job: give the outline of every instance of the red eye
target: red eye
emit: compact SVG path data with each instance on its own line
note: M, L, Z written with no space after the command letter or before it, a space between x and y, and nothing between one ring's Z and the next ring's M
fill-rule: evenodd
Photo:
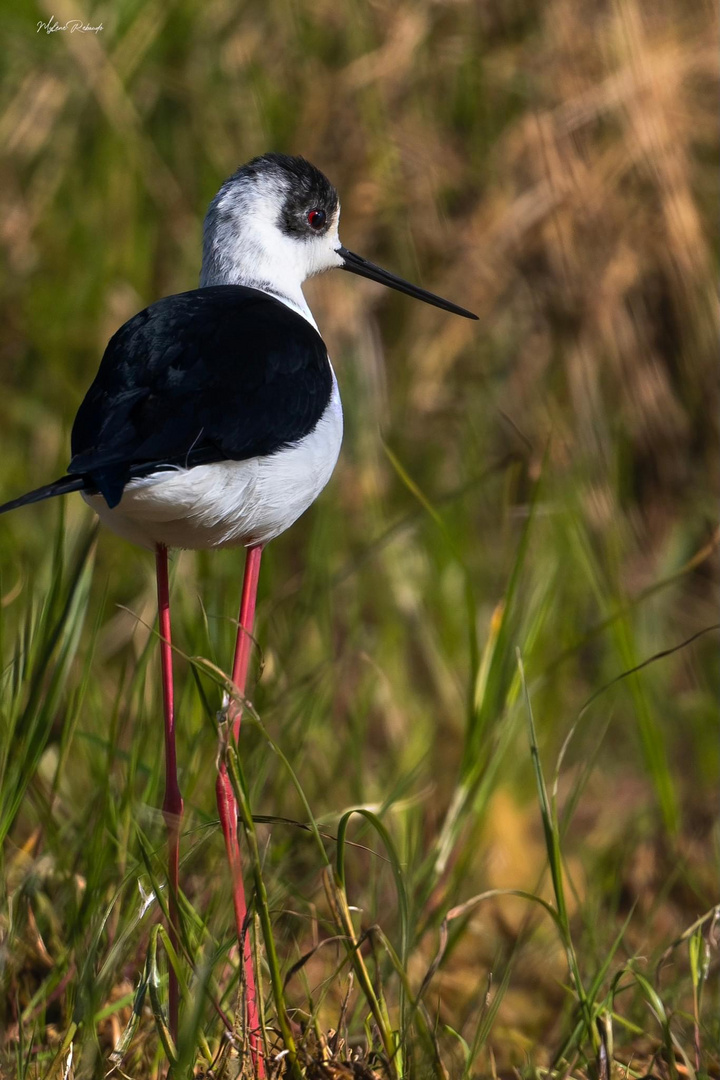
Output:
M311 209L307 215L307 221L311 228L315 230L320 230L325 225L326 219L326 214L324 210L320 209Z

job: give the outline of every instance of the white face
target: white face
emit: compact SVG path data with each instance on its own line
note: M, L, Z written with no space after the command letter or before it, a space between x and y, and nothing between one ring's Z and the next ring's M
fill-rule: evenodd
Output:
M477 318L471 312L408 282L343 248L338 235L340 208L337 192L324 175L303 158L270 153L246 163L224 184L209 207L204 226L203 256L200 287L227 284L247 285L277 295L315 325L302 293L302 283L311 276L333 268L342 268L438 307L472 319Z
M258 187L242 218L242 242L246 246L251 242L274 263L285 264L285 269L301 282L314 275L341 265L342 261L335 251L341 246L338 234L340 207L330 212L315 204L313 200L295 199L292 193L287 194L268 183ZM316 220L320 225L314 227Z
M259 176L233 178L223 186L213 202L206 218L201 286L225 283L253 284L292 298L301 295L302 282L313 275L342 266L338 228L340 210L338 201L319 192L293 185L290 177L270 172Z

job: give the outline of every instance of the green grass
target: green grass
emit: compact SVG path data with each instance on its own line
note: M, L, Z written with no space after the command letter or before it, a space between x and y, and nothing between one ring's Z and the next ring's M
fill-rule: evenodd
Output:
M162 1077L172 1056L176 1075L237 1075L241 980L213 782L222 745L240 801L267 1048L282 1069L317 1077L636 1076L718 1075L717 598L714 221L717 157L709 12L674 0L657 7L414 5L216 3L202 10L180 0L169 7L124 3L87 16L107 27L96 39L35 35L35 12L7 10L0 99L5 275L1 283L2 499L61 475L72 417L110 333L147 301L196 284L202 211L219 183L240 161L269 148L306 153L341 188L345 244L480 313L474 326L337 275L307 289L339 374L347 432L338 472L317 505L264 555L254 682L237 752L218 741L223 674L231 663L242 553L183 553L172 560L180 776L186 808L182 837L182 956L168 959L165 911L162 715L151 556L99 532L79 499L28 508L0 520L0 1071L19 1078ZM173 1047L164 1021L168 961L176 964L183 991L181 1035Z

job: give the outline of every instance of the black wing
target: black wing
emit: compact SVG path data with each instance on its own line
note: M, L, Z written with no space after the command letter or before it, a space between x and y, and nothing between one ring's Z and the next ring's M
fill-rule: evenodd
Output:
M85 477L89 486L101 492L111 507L119 502L127 480L166 466L190 466L223 460L241 460L271 453L298 440L313 430L328 404L332 390L332 376L326 349L318 333L303 317L263 292L242 286L212 286L162 299L128 321L109 341L97 375L78 412L72 432L72 457L68 473Z

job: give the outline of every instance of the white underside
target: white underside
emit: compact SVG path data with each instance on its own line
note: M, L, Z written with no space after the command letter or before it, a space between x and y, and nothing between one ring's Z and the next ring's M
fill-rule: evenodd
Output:
M229 461L156 473L129 483L118 506L110 510L101 495L82 495L85 500L112 531L134 543L151 549L160 543L172 548L201 549L267 543L291 526L318 496L330 479L340 451L343 429L342 408L334 374L330 403L314 430L297 443L272 455L239 462Z

